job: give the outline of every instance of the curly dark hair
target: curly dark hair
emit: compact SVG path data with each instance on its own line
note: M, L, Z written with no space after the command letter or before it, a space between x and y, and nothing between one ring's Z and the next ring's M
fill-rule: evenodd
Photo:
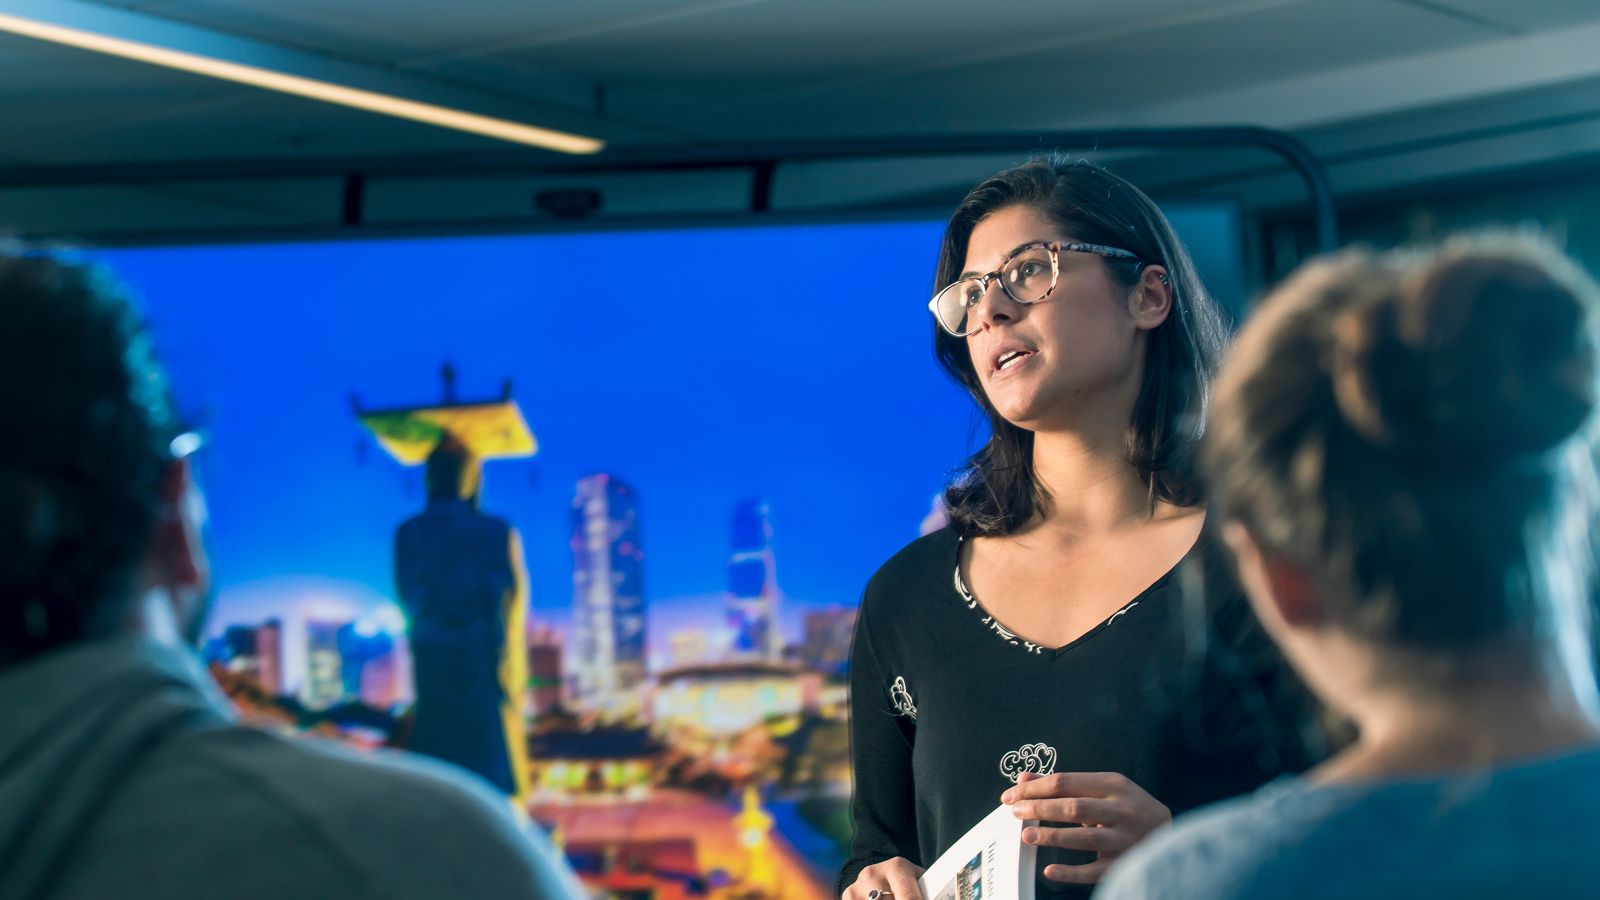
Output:
M121 288L101 269L50 254L0 246L0 436L0 577L0 664L74 641L110 632L122 614L159 510L161 479L172 458L171 441L182 432L147 329Z

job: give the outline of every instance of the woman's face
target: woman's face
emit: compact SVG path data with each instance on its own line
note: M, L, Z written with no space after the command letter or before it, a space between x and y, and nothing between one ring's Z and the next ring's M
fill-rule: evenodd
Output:
M1130 291L1114 279L1100 256L1063 250L1059 255L1060 270L1055 289L1041 301L1023 305L1007 295L996 278L970 316L971 333L965 338L972 363L988 400L1004 419L1019 427L1033 431L1084 427L1084 415L1118 415L1125 427L1138 391L1141 361L1139 333L1160 324L1170 306L1170 297L1156 279L1164 271L1158 266L1147 267L1140 285ZM1065 233L1040 211L1027 205L1002 208L977 224L970 237L962 273L975 276L998 270L1017 248L1037 241L1072 242L1079 237ZM1165 301L1157 317L1152 317L1139 296L1145 286L1155 286Z

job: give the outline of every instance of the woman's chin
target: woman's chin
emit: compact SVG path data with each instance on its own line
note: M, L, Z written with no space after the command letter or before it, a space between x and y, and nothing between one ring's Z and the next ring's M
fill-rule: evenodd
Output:
M1036 403L1031 398L1026 402L1012 401L994 404L995 409L1004 420L1015 427L1029 431L1037 431L1042 423L1048 420L1047 409L1044 404Z

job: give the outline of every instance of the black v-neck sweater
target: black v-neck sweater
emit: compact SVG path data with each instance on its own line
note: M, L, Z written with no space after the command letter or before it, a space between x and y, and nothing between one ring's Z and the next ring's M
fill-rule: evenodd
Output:
M925 867L999 803L999 796L1023 772L1120 772L1177 813L1251 790L1281 774L1301 771L1309 764L1307 696L1257 624L1216 545L1204 536L1177 566L1094 629L1069 645L1053 649L1031 645L992 619L962 584L958 572L959 539L947 528L914 542L888 561L870 580L861 603L851 659L851 736L854 777L852 852L837 881L841 893L866 866L900 855ZM1040 896L1088 897L1089 888L1049 882L1041 877L1035 882ZM1091 862L1093 855L1041 847L1038 864Z

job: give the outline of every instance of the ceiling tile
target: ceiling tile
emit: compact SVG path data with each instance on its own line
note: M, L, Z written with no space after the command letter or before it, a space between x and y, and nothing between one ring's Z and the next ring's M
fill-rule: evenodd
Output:
M449 5L450 15L442 15L439 6L428 4L405 5L368 0L278 0L268 5L255 0L167 0L149 11L153 15L211 30L353 62L403 71L417 71L408 61L419 58L430 62L424 75L480 91L580 108L591 102L591 84L553 71L535 69L509 74L500 68L475 65L473 58L456 55L457 49L520 34L539 33L547 20L553 28L587 20L573 13L581 4L532 4L510 0L470 0Z
M610 92L613 112L651 122L667 121L709 135L757 134L766 139L820 133L829 135L1065 128L1076 119L1100 118L1119 109L1171 101L1414 53L1499 38L1492 30L1389 0L1346 0L1340 3L1308 3L1279 6L1232 17L1184 23L1099 39L1082 45L1036 50L1008 58L956 57L942 70L868 73L788 82L779 88L746 79L723 79L715 86L663 77L648 85L618 87Z
M145 91L181 90L186 87L208 83L205 79L167 69L6 33L0 33L0 97L21 96L43 93L70 95L86 92L135 98Z
M1427 0L1431 5L1460 12L1467 16L1498 24L1512 30L1524 32L1545 30L1591 22L1600 21L1600 3L1595 0L1538 0L1534 2L1511 3L1506 0Z
M159 14L195 24L280 43L368 60L388 62L445 55L471 48L521 38L590 27L607 19L634 17L663 7L659 0L605 0L601 2L552 2L545 0L457 0L445 5L416 0L408 3L389 0L272 0L174 0L158 7Z
M1503 39L1508 31L1559 28L1600 19L1598 0L1212 0L1069 0L872 0L453 0L449 5L371 0L108 0L107 4L375 66L393 66L416 77L578 110L602 109L613 122L653 124L660 135L731 141L1065 129L1075 121L1114 122L1117 114L1191 100L1199 106L1232 92L1435 50ZM0 162L79 163L284 156L351 156L468 151L502 147L485 140L0 34L0 99L8 124L0 133Z
M856 0L813 0L805 3L744 4L711 14L510 47L484 58L512 69L523 67L561 71L607 85L681 84L714 87L723 79L736 78L744 85L785 85L794 80L938 65L970 56L1035 43L1044 35L1091 40L1093 35L1138 30L1175 15L1193 13L1191 0L1140 0L1136 3L1108 0L1047 4L1021 0L1000 0L976 5L965 0L940 0L861 3ZM1257 3L1293 4L1307 0L1261 0Z

